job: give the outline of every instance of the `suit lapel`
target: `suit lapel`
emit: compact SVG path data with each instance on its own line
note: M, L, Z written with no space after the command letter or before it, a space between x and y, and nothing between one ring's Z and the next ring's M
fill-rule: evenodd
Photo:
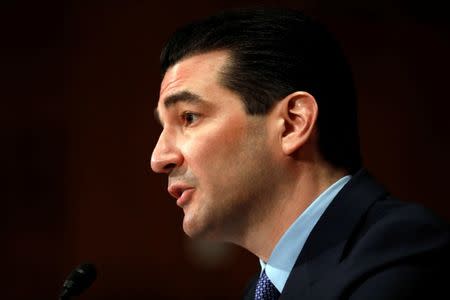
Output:
M309 287L329 272L335 268L345 256L348 241L360 219L372 204L378 199L386 194L385 190L373 180L365 170L361 170L354 175L350 181L336 196L330 205L326 210L312 231L303 248L284 287L280 300L293 299L298 299L301 294L308 299Z
M244 292L244 296L243 300L254 300L257 281L259 276L259 274L258 274L252 278L248 284Z

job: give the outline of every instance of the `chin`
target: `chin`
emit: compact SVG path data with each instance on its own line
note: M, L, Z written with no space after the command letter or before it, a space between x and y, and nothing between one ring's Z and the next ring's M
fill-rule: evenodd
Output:
M192 238L200 238L204 235L204 231L205 231L200 224L191 218L187 218L187 216L185 216L183 222L183 230L186 234L187 235Z
M186 234L187 235L191 238L196 239L201 239L215 241L221 240L218 237L211 228L213 226L207 226L207 224L204 224L199 222L195 222L195 221L191 219L189 220L185 218L183 221L183 229Z

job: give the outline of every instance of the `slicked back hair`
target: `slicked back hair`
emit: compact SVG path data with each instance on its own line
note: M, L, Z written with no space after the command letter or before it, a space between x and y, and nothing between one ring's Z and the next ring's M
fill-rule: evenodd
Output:
M167 43L161 54L161 67L162 75L172 66L183 59L195 55L217 50L229 50L231 60L222 72L221 84L240 95L248 113L254 115L267 113L277 101L296 91L306 91L314 96L318 105L318 116L319 150L323 158L336 167L343 168L352 173L356 172L361 166L357 120L356 96L350 69L338 44L326 29L298 11L282 9L248 9L227 11L190 24L176 31Z

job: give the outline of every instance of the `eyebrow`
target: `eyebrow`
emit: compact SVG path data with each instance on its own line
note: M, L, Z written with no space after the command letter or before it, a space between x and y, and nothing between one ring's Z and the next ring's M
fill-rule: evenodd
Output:
M167 109L171 107L180 102L195 104L204 103L206 102L202 97L194 93L184 90L186 91L181 91L174 94L170 95L163 100L164 106ZM161 124L162 124L162 122L159 116L159 113L157 107L154 111L154 116L157 121Z
M169 96L165 98L163 102L166 109L174 105L179 102L196 103L194 104L198 103L205 102L204 101L201 96L198 95L194 93L187 91L183 91L176 93Z

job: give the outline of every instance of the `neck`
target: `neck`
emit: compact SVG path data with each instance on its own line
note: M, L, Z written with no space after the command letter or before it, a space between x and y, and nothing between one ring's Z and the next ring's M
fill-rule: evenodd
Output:
M282 177L281 183L275 192L270 195L271 199L266 199L267 206L263 209L257 207L259 214L249 221L246 227L246 232L242 234L240 239L233 240L233 242L245 248L263 260L267 262L274 248L282 236L290 226L322 192L338 180L347 174L345 170L333 168L328 165L321 167L314 165L305 164L296 168L303 172L286 172L290 175Z

